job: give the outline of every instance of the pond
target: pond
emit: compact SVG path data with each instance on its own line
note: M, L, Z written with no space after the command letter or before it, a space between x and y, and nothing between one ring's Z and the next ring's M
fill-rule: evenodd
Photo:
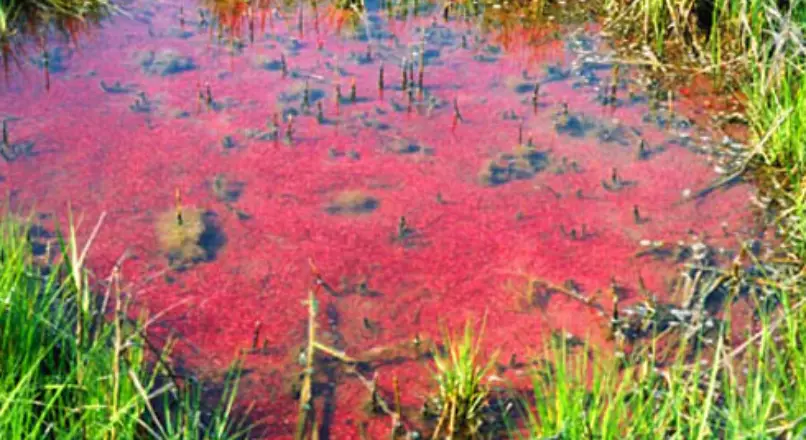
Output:
M67 42L59 38L23 45L7 65L0 106L6 132L0 181L14 212L36 212L41 223L64 222L72 211L85 238L102 213L107 213L88 257L100 279L120 260L132 300L159 318L153 333L178 337L175 365L203 377L219 377L239 354L245 361L240 400L250 404L266 438L285 438L294 432L301 351L307 340L307 297L320 275L318 333L321 342L367 362L366 379L375 375L387 396L396 377L404 406L415 412L433 387L430 361L416 352L416 341L441 338L442 330L485 319L484 350L500 350L501 375L517 382L517 371L507 371L506 361L535 353L551 334L572 335L605 347L614 293L624 305L644 300L650 293L671 302L681 262L700 261L717 264L731 261L742 241L758 235L750 185L729 178L726 170L738 160L732 140L702 124L702 102L657 90L609 50L595 23L529 26L426 4L346 3L297 6L137 0L115 17ZM388 433L388 420L365 413L366 385L341 369L331 368L318 378L317 405L323 405L328 438L378 438Z

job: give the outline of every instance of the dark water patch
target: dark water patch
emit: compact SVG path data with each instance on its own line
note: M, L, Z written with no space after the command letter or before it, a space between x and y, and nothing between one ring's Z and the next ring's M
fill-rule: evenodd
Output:
M294 118L299 117L302 113L296 106L290 105L280 106L279 113L283 121L288 121Z
M358 119L363 127L379 131L385 131L391 128L389 124L381 119L378 118L371 115L367 112L365 112L358 116Z
M562 156L559 163L553 164L552 172L557 175L563 175L569 173L582 173L583 171L581 167L576 160L571 159L570 161L568 157Z
M240 101L234 98L230 97L225 97L221 99L216 98L214 99L204 99L206 109L212 111L219 112L237 107L240 105Z
M596 136L599 141L603 143L614 143L623 146L628 146L634 143L636 134L631 130L620 124L615 125L611 124L601 124L596 131Z
M535 87L536 87L535 83L521 82L523 83L519 83L512 87L514 92L518 94L534 93Z
M227 135L222 138L221 142L221 146L225 149L233 149L238 148L239 144L233 135Z
M169 31L168 35L171 37L180 39L187 40L195 36L195 32L185 29L174 28Z
M325 68L330 71L336 73L338 76L343 77L349 76L350 74L347 70L340 66L337 66L332 63L333 62L327 61L324 64Z
M513 109L506 109L508 110L504 110L499 113L501 119L507 121L516 121L520 120L520 118L516 111Z
M123 84L119 81L115 81L114 83L108 83L103 80L102 79L99 83L101 88L105 93L114 94L128 94L134 92L136 89L133 84Z
M40 69L46 70L51 73L62 73L67 71L67 63L73 54L72 50L61 47L57 47L52 49L43 51L36 55L30 57L30 62L35 66Z
M135 113L149 114L155 111L158 106L158 102L155 101L148 97L146 93L141 91L137 95L133 103L129 105L130 110Z
M287 56L291 57L295 57L299 55L300 51L306 47L306 43L300 41L296 37L292 37L279 34L274 35L274 39L283 49Z
M516 147L511 153L500 153L495 159L491 160L484 164L478 175L479 180L482 185L489 186L498 186L516 180L530 179L547 167L549 163L548 153L529 146L524 145Z
M241 196L245 186L244 182L233 180L222 174L217 174L210 183L211 190L217 201L229 203L236 202Z
M369 51L351 51L349 54L347 59L357 65L361 66L365 65L372 64L375 60L372 55Z
M257 128L249 128L244 130L243 129L243 134L246 138L261 141L274 141L278 139L278 128L269 128L268 130L264 130Z
M408 155L419 154L434 155L434 149L429 147L424 146L417 142L409 139L395 139L386 143L384 147L385 150L392 153L402 155Z
M639 160L647 160L653 158L653 157L666 151L666 147L663 145L651 146L648 142L643 139L641 139L636 142L636 158Z
M659 109L657 104L650 103L651 111L643 116L642 121L646 123L651 123L662 129L688 130L693 127L693 123L690 119L681 116L677 114L668 112L666 109Z
M263 55L259 55L253 58L253 65L260 69L271 71L282 71L284 63L281 59L274 59Z
M425 66L434 66L441 65L440 58L441 54L440 50L431 48L433 49L426 49L423 53L422 58Z
M6 162L10 163L21 157L32 157L38 155L33 150L35 143L31 140L14 141L9 122L19 120L16 118L10 117L2 120L2 136L0 139L0 155Z
M172 118L179 119L187 119L191 117L191 113L188 111L180 109L175 109L169 113L174 117Z
M446 48L452 48L457 46L460 42L460 38L457 37L457 33L449 27L441 25L436 25L425 28L425 40L426 44Z
M480 53L482 54L477 54L473 56L473 59L481 63L485 63L488 64L497 62L499 59L499 57L493 56L488 54Z
M136 59L142 70L146 75L167 76L174 75L194 70L198 67L191 57L183 55L176 50L168 49L163 49L158 51L148 51L137 54Z
M323 89L315 88L311 88L306 81L305 83L295 84L285 91L281 92L277 95L277 102L283 106L296 105L309 109L315 105L319 101L325 98L326 95Z
M580 138L585 137L588 133L590 131L596 127L596 123L586 116L580 113L571 113L564 111L554 116L554 127L558 134L565 134L573 137Z
M13 143L0 145L0 155L6 162L11 163L23 157L34 157L38 155L38 153L34 151L35 142L31 141L22 141Z
M563 67L562 65L557 64L555 65L549 65L545 67L545 72L543 82L555 82L564 81L571 77L571 69Z

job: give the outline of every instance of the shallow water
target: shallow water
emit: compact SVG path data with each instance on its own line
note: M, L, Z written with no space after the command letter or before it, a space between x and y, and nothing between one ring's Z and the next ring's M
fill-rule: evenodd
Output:
M48 42L49 68L45 73L37 46L31 45L7 75L0 97L0 116L7 119L11 148L0 174L14 210L36 209L44 219L65 219L69 208L81 218L86 238L102 211L108 214L89 255L95 272L104 275L125 254L124 276L139 283L130 295L152 313L165 312L155 333L180 335L176 357L188 370L215 377L242 351L247 351L242 400L255 403L267 437L287 437L293 430L296 411L290 384L299 368L297 354L306 340L306 296L314 280L311 261L332 289L319 291L321 339L355 357L374 348L404 345L417 336L438 338L442 324L455 329L467 319L486 317L485 346L505 359L535 351L552 332L561 330L605 344L606 320L593 308L560 294L535 299L525 293L532 279L564 286L570 279L583 296L607 290L615 278L627 302L640 299L639 282L663 298L679 267L673 259L642 255L648 241L699 243L729 251L755 232L748 185L739 184L698 196L718 175L706 149L722 137L690 122L700 103L683 100L654 104L629 68L620 67L617 102L602 105L614 73L594 25L524 29L513 26L482 26L475 20L443 19L441 10L424 8L414 17L391 19L379 5L369 3L366 21L351 19L334 7L205 11L202 24L195 4L144 1L133 4L127 17L120 17L70 43ZM357 438L358 426L367 421L370 439L386 435L389 421L360 411L368 392L355 378L334 371L320 401L328 400L330 438ZM175 210L176 191L188 216L201 209L207 231L201 244L204 259L164 273L169 263L155 224ZM399 377L404 405L417 409L430 388L429 363L387 356L375 368L384 391ZM404 92L401 69L405 59L414 63ZM422 91L417 86L420 61L424 62ZM598 299L610 308L609 294Z

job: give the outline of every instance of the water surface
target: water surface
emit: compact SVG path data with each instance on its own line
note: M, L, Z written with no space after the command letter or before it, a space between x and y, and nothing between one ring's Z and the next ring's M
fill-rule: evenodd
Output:
M701 194L719 176L712 154L702 154L723 139L688 120L701 103L684 100L656 102L627 65L619 68L616 101L608 98L615 70L595 25L522 27L444 16L442 10L421 5L417 15L392 16L379 4L369 3L362 18L331 5L279 8L271 4L216 9L205 3L145 0L132 3L128 13L69 43L54 39L47 44L48 70L44 71L39 46L31 44L9 71L0 99L0 116L6 119L12 146L0 173L14 209L36 209L44 219L65 219L70 206L86 235L102 211L108 214L89 256L100 278L124 255L123 274L138 286L129 293L152 313L165 312L155 332L180 336L175 359L190 371L215 377L241 352L247 352L242 398L264 419L266 437L287 437L293 430L296 410L291 385L299 371L298 354L306 339L306 296L313 283L312 262L332 289L320 291L320 338L352 355L440 335L441 324L451 328L486 315L485 345L507 359L536 351L551 332L564 331L605 344L607 321L594 309L565 295L529 294L536 281L572 288L610 307L609 287L615 279L626 302L640 300L639 284L666 299L679 255L645 252L651 244L705 243L729 256L740 240L752 235L751 187L741 184ZM367 422L370 439L387 434L389 420L362 412L367 389L344 371L333 371L319 397L327 401L329 438L356 438L360 425ZM168 257L158 235L158 222L174 213L178 190L184 211L207 227L195 262ZM386 391L395 375L400 379L404 405L416 410L431 387L428 363L389 355L373 366Z

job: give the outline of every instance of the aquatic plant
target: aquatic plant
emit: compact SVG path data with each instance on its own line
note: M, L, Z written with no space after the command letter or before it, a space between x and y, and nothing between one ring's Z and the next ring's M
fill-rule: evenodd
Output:
M483 323L478 336L474 336L473 328L468 321L461 336L452 336L446 332L443 338L444 352L435 352L434 361L436 369L434 376L439 388L437 393L429 402L434 408L439 420L431 438L477 438L481 433L483 422L483 411L488 402L489 390L484 380L498 356L493 354L486 363L482 363L480 356L481 342L484 329Z
M354 190L348 190L337 194L326 207L326 211L331 214L352 215L356 215L369 213L378 208L380 202L376 198L360 191Z
M156 231L159 247L173 267L184 268L195 263L208 259L208 252L203 245L202 238L207 229L204 211L196 208L184 208L179 205L176 209L167 211L160 214L156 221Z

